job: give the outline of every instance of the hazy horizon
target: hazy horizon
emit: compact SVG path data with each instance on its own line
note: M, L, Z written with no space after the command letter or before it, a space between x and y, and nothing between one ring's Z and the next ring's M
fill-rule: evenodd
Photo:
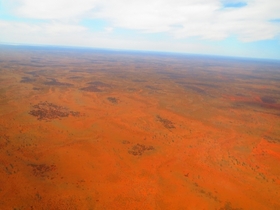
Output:
M187 57L208 58L212 59L216 58L218 59L237 60L239 63L241 60L248 61L272 62L276 62L276 63L280 62L280 57L279 59L275 58L268 58L248 57L232 56L228 55L210 54L205 54L181 52L163 51L149 50L127 49L102 48L93 47L87 46L75 46L67 45L69 46L59 45L45 45L27 44L7 43L0 43L0 48L2 47L29 48L33 48L32 47L44 50L47 48L54 50L87 50L92 52L103 51L101 52L116 53L129 53L142 54L147 56L152 55L178 56Z

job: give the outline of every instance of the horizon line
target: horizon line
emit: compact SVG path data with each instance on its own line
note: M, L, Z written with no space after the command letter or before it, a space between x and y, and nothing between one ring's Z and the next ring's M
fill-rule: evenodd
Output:
M0 46L12 46L33 47L55 47L57 48L78 49L99 50L115 52L129 52L151 54L151 53L156 54L160 54L190 56L212 57L216 57L233 59L246 60L254 60L269 61L280 62L280 59L274 58L253 57L229 56L231 55L210 54L201 54L184 52L172 51L164 51L150 50L130 49L110 48L103 48L88 46L83 46L67 45L63 45L43 44L36 44L16 43L8 43L0 42Z

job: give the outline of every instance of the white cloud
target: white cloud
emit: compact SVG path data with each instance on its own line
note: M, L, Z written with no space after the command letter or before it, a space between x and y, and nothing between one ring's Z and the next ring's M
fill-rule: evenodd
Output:
M20 0L21 4L17 11L18 13L19 14L25 17L31 18L42 19L62 19L75 17L79 16L83 16L85 13L89 11L95 7L95 0L46 0L48 1L40 0Z
M280 28L279 23L268 22L272 19L280 19L280 0L243 0L247 5L240 8L223 8L223 3L236 3L241 2L236 0L78 0L50 0L46 1L34 0L13 0L21 2L16 11L20 16L29 18L51 20L55 20L56 24L50 25L46 30L55 32L71 30L84 30L76 25L78 19L87 18L95 18L107 20L111 25L105 27L104 31L110 31L109 28L123 28L137 30L144 33L151 33L164 32L170 34L178 39L190 37L198 37L203 39L220 40L232 35L236 36L243 41L253 41L273 38L279 36L280 32ZM71 25L65 26L65 22Z
M124 49L152 50L182 52L189 52L198 53L202 51L209 52L214 48L209 46L198 43L187 43L183 44L179 42L165 42L164 40L152 41L142 38L136 40L132 37L128 37L124 38L110 33L113 28L109 28L103 32L94 33L89 31L84 28L77 25L71 25L58 23L38 24L17 23L8 21L0 21L0 36L2 40L8 43L33 44L43 44L73 46L93 46L99 48Z
M106 26L105 31L109 33L113 32L114 28L112 27L107 27Z
M47 33L54 34L64 34L79 33L87 30L87 28L83 27L83 26L67 24L57 23L53 23L51 24L47 24L43 25L42 30L46 31Z
M62 40L66 44L67 42L63 40L67 40L67 37L75 37L78 46L79 36L83 33L87 33L87 29L85 27L77 25L54 23L34 24L20 23L8 21L0 21L0 36L2 42L15 43L24 43L29 44L27 43L42 44L53 44L58 40ZM70 44L72 42L68 42L68 46ZM71 40L75 43L74 39ZM58 44L60 43L55 43Z

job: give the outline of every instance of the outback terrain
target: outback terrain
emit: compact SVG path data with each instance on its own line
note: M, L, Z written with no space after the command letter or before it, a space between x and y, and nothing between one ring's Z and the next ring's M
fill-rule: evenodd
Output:
M79 49L6 46L0 46L0 209L6 210L41 209L51 210L94 209L159 209L215 209L219 210L280 209L280 63L272 61L184 55L125 52Z

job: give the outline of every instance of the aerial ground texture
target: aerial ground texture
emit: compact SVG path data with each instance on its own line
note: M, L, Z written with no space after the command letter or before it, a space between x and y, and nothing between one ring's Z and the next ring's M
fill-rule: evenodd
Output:
M280 64L272 61L244 60L208 57L120 52L44 48L6 47L2 46L0 52L0 210L44 209L49 210L96 209L146 209L215 209L219 210L264 209L280 209Z

